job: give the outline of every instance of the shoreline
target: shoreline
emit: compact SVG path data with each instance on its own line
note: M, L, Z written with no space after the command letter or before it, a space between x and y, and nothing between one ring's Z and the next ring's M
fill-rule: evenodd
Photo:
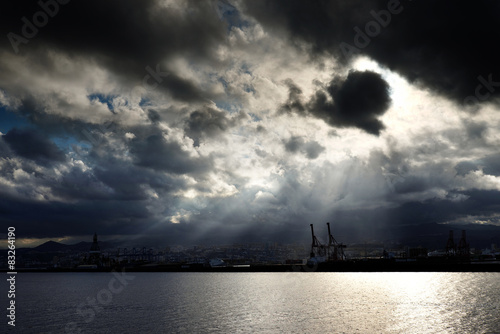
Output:
M402 262L379 260L359 260L357 261L349 261L303 265L283 264L268 264L212 267L201 264L149 264L138 266L124 266L89 268L17 268L16 273L31 272L107 272L115 271L138 272L305 272L303 273L312 272L500 272L500 261L484 262L465 262L435 261L400 261ZM0 271L5 272L9 271L3 268Z

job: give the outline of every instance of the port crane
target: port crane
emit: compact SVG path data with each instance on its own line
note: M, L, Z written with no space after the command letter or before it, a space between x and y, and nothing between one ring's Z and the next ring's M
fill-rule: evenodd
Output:
M452 256L469 257L470 253L470 248L469 244L466 239L466 231L462 229L462 236L460 240L459 241L458 245L454 243L453 236L453 230L449 230L449 236L448 240L446 244L446 253L448 256Z
M327 247L328 253L328 260L331 261L342 261L346 260L346 257L344 253L344 248L346 248L346 244L338 243L332 235L329 222L327 222L329 238L328 249Z
M311 251L310 254L311 259L315 259L321 262L342 261L346 259L344 252L345 245L336 241L331 232L330 224L331 223L327 222L328 232L328 244L326 245L321 244L316 236L315 237L313 224L310 224L312 237Z

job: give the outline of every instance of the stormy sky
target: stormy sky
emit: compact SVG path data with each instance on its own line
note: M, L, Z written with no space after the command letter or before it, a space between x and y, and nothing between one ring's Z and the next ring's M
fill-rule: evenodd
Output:
M98 1L41 0L2 2L0 13L0 221L1 233L15 225L20 243L32 246L49 239L70 243L90 239L95 231L101 239L140 240L158 245L252 241L297 241L309 238L309 224L331 223L344 240L366 239L373 229L390 231L401 226L427 223L500 225L500 49L496 46L500 36L500 4L493 1L307 1L215 0L211 1L123 0Z

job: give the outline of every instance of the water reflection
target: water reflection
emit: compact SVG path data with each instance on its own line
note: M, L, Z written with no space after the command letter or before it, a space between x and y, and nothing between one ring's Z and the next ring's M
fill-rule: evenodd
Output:
M440 273L394 273L391 275L383 274L386 284L387 296L391 299L395 306L391 315L391 320L388 324L387 331L398 333L439 333L441 329L447 329L445 315L447 313L442 311L446 306L440 298L440 291L446 283L443 277Z
M500 298L499 280L492 280L492 275L498 277L498 274L486 273L385 273L378 275L377 279L382 279L386 285L387 296L391 299L395 306L392 310L392 315L385 332L404 333L491 333L499 331L498 320L495 322L493 313L498 314L498 310Z
M500 331L500 324L496 323L494 314L498 314L498 302L500 298L499 281L491 278L496 274L462 273L289 273L285 274L267 273L235 274L203 274L182 279L183 291L171 306L171 310L182 310L182 314L166 312L166 322L180 325L175 332L181 332L188 328L205 331L279 333L432 333L471 333Z
M79 304L108 284L110 276L106 273L89 275L71 274L20 274L19 282L20 290L16 300L21 305L18 311L20 332L27 333L59 332L69 322L77 322L82 332L133 333L145 332L162 333L500 333L500 273L292 273L135 273L136 277L121 294L113 296L112 302L104 306L92 322L86 322L76 311Z

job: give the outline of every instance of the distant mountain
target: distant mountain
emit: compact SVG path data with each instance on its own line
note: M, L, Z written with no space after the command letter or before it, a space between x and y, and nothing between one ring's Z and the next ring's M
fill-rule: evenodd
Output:
M53 241L48 241L38 246L32 249L41 252L57 252L66 250L68 247L68 245L60 243Z
M500 244L500 227L494 225L466 224L468 225L427 223L428 224L422 224L402 226L397 226L392 229L392 235L402 244L414 247L419 246L427 247L433 249L444 249L449 236L449 230L453 231L453 240L457 245L462 235L462 230L466 230L466 239L472 248L489 248L493 243Z
M436 222L431 223L399 224L390 225L381 223L365 224L336 224L333 234L337 241L348 245L369 243L389 245L397 245L413 247L424 247L432 250L437 249L445 249L449 235L449 231L453 230L453 240L457 245L462 235L462 230L466 230L466 239L471 248L480 248L478 249L490 248L493 243L500 247L500 226L485 224L440 224ZM315 233L324 239L324 226L320 226Z
M31 249L32 251L43 252L62 252L66 251L79 252L85 252L89 251L91 246L92 242L80 242L76 244L69 245L53 241L48 241L40 245ZM116 248L114 243L105 241L103 242L98 242L100 249L103 250L111 248Z

